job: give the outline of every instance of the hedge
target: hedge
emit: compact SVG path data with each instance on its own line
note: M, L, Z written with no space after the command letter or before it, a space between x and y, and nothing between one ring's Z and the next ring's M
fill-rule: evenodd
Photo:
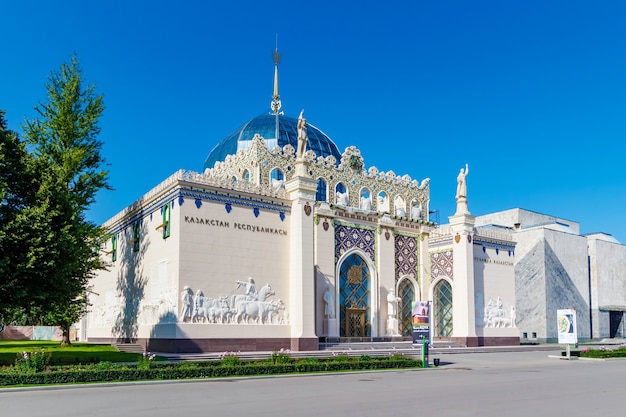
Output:
M299 359L289 363L274 364L262 361L243 361L237 365L225 365L218 361L213 361L181 363L152 363L146 370L134 365L97 364L89 367L50 367L47 371L27 373L19 372L11 368L0 371L0 386L83 383L126 381L163 380L173 380L224 377L308 373L387 369L401 369L421 367L423 363L419 360L398 356L362 359L354 358L347 360L343 358L334 358L315 360Z

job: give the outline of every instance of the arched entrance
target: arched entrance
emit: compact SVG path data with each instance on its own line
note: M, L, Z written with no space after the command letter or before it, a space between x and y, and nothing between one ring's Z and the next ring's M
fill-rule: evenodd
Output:
M416 295L415 283L407 277L401 278L398 284L397 295L400 299L400 303L398 311L398 322L399 327L398 330L401 336L412 336L412 317L413 303L416 299L415 293Z
M433 287L433 311L434 337L448 337L452 336L453 326L453 307L452 288L450 283L446 279L442 279Z
M340 287L339 291L340 327L340 337L371 337L371 329L370 320L371 314L370 287L371 277L370 270L365 260L357 253L353 252L345 257L341 263L339 270L339 279Z

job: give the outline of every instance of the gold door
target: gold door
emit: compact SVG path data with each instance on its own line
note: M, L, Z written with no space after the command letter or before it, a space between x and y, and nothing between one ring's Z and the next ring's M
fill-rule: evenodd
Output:
M346 321L345 325L346 333L346 337L365 337L365 309L351 308L346 308Z

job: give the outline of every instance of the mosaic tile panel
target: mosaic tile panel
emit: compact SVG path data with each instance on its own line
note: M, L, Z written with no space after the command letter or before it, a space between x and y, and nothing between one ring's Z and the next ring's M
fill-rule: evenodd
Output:
M418 275L418 248L417 239L414 237L399 235L395 235L395 271L396 277L401 277L407 275L411 275L417 279Z
M437 278L445 276L453 280L453 251L451 250L440 252L434 252L430 254L431 272L431 282L437 279Z
M375 259L375 247L374 230L364 229L354 227L345 225L337 224L335 228L335 250L336 262L345 253L351 249L358 248L367 254L374 263Z

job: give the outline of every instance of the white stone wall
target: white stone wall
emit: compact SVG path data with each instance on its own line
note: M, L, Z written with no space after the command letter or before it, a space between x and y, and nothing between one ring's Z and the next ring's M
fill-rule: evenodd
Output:
M591 236L588 240L591 273L592 315L593 338L608 338L610 334L610 324L608 311L626 311L626 246L620 244Z
M533 339L533 333L540 341L545 340L553 341L557 339L556 314L557 309L574 308L577 312L578 336L581 340L590 338L589 325L589 273L587 259L587 243L584 237L543 227L520 229L515 235L515 239L518 243L516 249L516 293L518 308L517 314L520 333L526 333L529 339Z
M378 293L380 297L371 299L372 306L372 319L377 321L377 326L372 326L372 337L383 336L393 336L397 334L397 315L398 311L396 311L396 323L388 323L389 316L387 297L392 289L397 297L398 293L396 287L396 282L399 277L396 276L395 265L395 236L390 231L388 240L384 232L374 234L377 241L377 248L378 270L376 275L378 278L378 282L371 281L371 285L377 288L377 291L372 291L372 294ZM374 333L375 328L379 333ZM396 302L396 306L401 305ZM388 328L388 324L393 328Z
M320 214L318 223L315 227L314 242L314 256L316 288L316 333L320 336L338 336L339 332L338 321L339 314L338 301L338 277L336 277L334 253L335 250L334 241L335 232L332 218L326 217ZM333 298L335 318L325 319L324 314L325 307L324 298L324 294L329 287L334 296ZM326 223L326 230L324 224Z
M197 208L193 199L186 198L180 210L181 230L181 260L180 279L177 286L179 294L185 286L189 286L193 291L202 290L205 297L216 298L225 296L230 299L233 294L244 294L244 286L238 286L237 281L247 281L250 276L254 279L257 291L267 283L275 291L274 299L281 298L286 304L289 292L288 272L289 268L289 213L282 221L277 211L259 210L258 218L254 213L252 207L231 206L230 213L226 209L224 203L204 201L201 207ZM284 232L280 234L263 231L263 229Z
M524 230L516 233L514 237L517 242L515 250L516 259L515 270L516 304L516 320L522 342L528 341L523 338L524 333L531 342L540 339L545 339L547 333L546 312L545 256L545 244L543 240L543 230L537 227L536 229Z
M178 278L180 225L177 214L177 205L172 209L170 221L171 233L169 238L163 239L161 230L156 227L162 224L161 205L155 207L151 213L146 213L143 218L134 217L128 218L114 230L118 240L116 261L112 261L112 254L108 253L112 250L110 238L103 248L102 256L109 264L108 270L98 272L92 281L91 310L87 317L87 337L111 337L121 339L144 337L149 333L149 327L158 323L174 323L176 319L177 288ZM133 252L133 222L141 220L139 250ZM171 206L171 201L163 202Z
M189 337L197 333L206 336L210 330L212 337L255 337L258 332L247 325L234 326L197 323L182 323L181 293L186 285L195 293L200 289L206 297L215 298L245 293L244 286L238 287L237 281L247 282L249 277L255 279L257 290L269 283L274 293L272 300L281 299L285 306L289 306L289 211L285 210L282 217L279 211L260 208L255 213L254 206L231 204L228 211L224 202L202 200L198 207L195 198L186 197L180 200L176 192L170 192L171 199L152 205L152 213L145 213L141 223L140 251L132 251L132 224L138 219L131 214L124 218L117 216L114 224L107 225L118 232L117 260L111 263L111 244L109 240L103 249L103 256L110 264L108 271L99 271L93 281L92 310L87 316L88 337L117 339ZM163 240L161 228L157 229L162 222L161 208L166 202L170 208L170 236ZM289 337L289 326L282 326L288 330L269 330L267 337ZM282 324L288 323L288 318L281 316ZM181 323L187 329L181 332Z
M475 240L474 249L474 266L475 282L474 286L475 296L475 312L477 335L492 337L518 337L519 333L516 328L516 314L515 279L514 267L515 255L507 250L497 249L492 246L484 245Z

